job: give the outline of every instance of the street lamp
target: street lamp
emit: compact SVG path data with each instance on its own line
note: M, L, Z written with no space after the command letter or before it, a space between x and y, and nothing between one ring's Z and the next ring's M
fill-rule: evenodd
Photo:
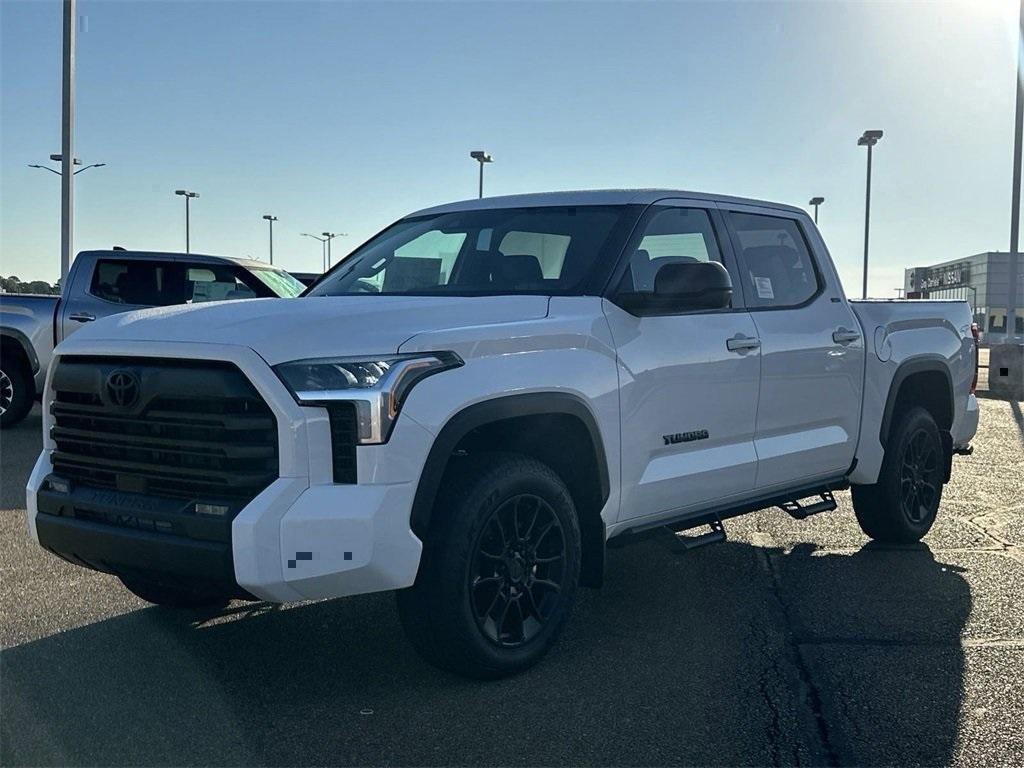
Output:
M28 167L45 170L62 177L62 172L49 167L37 164L29 164ZM107 163L94 163L78 169L73 172L73 176L91 168L103 167ZM63 157L59 154L52 154L49 159L57 162L61 162ZM83 162L79 159L74 157L73 165L80 166Z
M268 214L261 217L269 222L269 263L273 265L273 223L279 219L277 217Z
M483 193L483 184L484 164L493 162L492 158L486 151L480 150L470 151L470 157L478 161L479 165L479 176L478 197L482 199Z
M190 208L189 204L191 199L200 197L198 193L181 189L175 191L175 195L185 197L186 227L186 253L190 253Z
M817 196L810 199L808 204L814 207L814 223L817 224L818 222L818 209L820 205L825 201L824 197Z
M866 130L857 141L858 146L867 146L866 202L865 207L864 263L863 270L862 298L867 299L868 263L871 183L872 159L872 149L883 136L883 130Z
M330 269L332 260L331 253L331 241L335 238L341 236L347 236L347 233L335 233L323 232L322 235L326 238L327 254L327 269Z
M300 235L312 238L320 242L322 246L322 267L325 266L327 259L326 244L328 240L313 234L307 233L300 233ZM322 270L326 273L326 267Z

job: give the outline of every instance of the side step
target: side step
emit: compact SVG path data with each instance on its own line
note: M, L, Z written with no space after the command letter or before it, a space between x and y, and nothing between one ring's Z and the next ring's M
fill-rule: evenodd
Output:
M826 490L818 495L818 501L805 505L801 503L801 500L792 500L781 503L778 507L789 514L793 518L797 520L803 520L811 516L824 512L835 510L837 507L833 494L830 490Z
M674 531L669 527L665 527L674 534L675 542L678 548L676 552L683 552L688 551L712 544L727 542L727 535L722 521L717 518L708 522L709 532L693 536L688 536L678 531Z

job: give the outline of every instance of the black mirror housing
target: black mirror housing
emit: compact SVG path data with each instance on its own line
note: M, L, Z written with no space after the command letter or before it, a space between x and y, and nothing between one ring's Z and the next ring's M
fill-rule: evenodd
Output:
M731 303L733 288L730 275L724 266L717 262L682 262L666 264L659 269L655 276L653 292L621 294L618 299L623 308L635 315L666 315L728 308Z

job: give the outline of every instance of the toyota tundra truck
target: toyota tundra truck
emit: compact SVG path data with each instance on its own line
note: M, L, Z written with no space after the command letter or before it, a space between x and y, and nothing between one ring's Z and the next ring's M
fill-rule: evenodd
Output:
M113 250L108 251L83 251L75 258L60 296L44 295L0 295L0 429L11 427L23 420L42 391L46 373L55 345L84 325L106 316L147 307L258 297L295 297L306 287L285 271L254 260L209 255Z
M260 299L132 312L92 323L57 347L44 393L44 447L27 486L29 533L43 548L75 564L113 574L146 602L179 607L211 606L236 598L282 603L395 589L400 620L413 645L430 663L478 679L513 674L538 662L569 618L577 588L601 586L608 548L668 527L688 547L724 540L726 519L775 505L800 518L835 508L834 492L850 487L857 519L867 535L883 542L916 542L932 527L955 454L967 454L978 423L976 340L967 303L955 301L849 301L817 228L804 211L784 205L677 190L554 192L473 200L418 211L394 223L351 253L297 300Z

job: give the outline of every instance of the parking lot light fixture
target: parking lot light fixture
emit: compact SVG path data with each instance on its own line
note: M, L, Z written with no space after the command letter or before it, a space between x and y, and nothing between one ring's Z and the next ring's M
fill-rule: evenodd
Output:
M181 189L175 191L175 195L185 197L186 227L186 253L190 253L190 208L189 204L191 199L199 197L199 194L195 192Z
M341 236L347 236L347 233L337 233L323 232L322 234L326 241L326 265L325 272L332 266L331 247L331 241L335 238Z
M311 233L300 233L300 236L304 236L309 237L318 241L321 243L322 249L321 261L322 271L326 272L327 254L326 247L327 239Z
M269 263L273 265L273 223L278 220L278 217L267 214L262 216L264 220L268 221L269 225Z
M483 150L475 150L470 152L470 157L478 161L479 165L478 197L482 199L483 193L483 184L484 164L493 162L493 160L489 153Z
M872 161L872 149L883 136L883 130L866 130L857 141L858 146L867 146L867 154L866 196L865 211L864 258L863 269L862 298L867 299L868 264L871 185Z
M808 204L814 207L814 221L816 225L818 222L818 210L820 205L825 201L824 197L817 196L811 198Z

